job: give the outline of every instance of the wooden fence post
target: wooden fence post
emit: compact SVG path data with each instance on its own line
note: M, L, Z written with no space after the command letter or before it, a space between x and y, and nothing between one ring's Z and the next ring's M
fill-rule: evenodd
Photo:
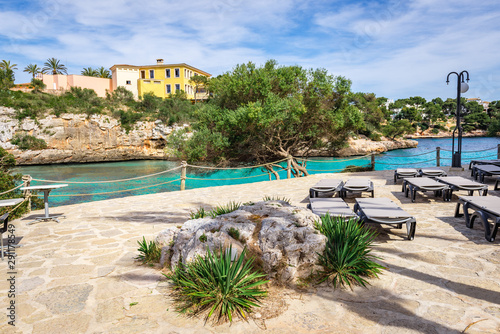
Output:
M372 153L371 158L371 166L372 170L375 170L375 155L376 154Z
M440 147L436 147L436 166L439 167L440 167Z
M290 156L288 156L287 161L287 179L290 179L291 177L291 171L292 157Z
M24 190L23 195L24 199L28 198L28 203L27 210L28 208L28 213L31 212L31 194L30 190ZM22 176L23 186L25 187L29 187L32 179L33 178L29 175L24 175Z
M186 161L182 161L181 164L181 191L185 190L186 175L186 171L187 163Z

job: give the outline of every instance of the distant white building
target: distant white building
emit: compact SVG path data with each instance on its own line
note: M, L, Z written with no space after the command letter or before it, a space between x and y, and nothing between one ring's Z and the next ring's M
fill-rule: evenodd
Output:
M489 103L491 102L485 101L484 101L480 98L467 98L467 102L476 102L482 105L484 110L487 110L489 107Z

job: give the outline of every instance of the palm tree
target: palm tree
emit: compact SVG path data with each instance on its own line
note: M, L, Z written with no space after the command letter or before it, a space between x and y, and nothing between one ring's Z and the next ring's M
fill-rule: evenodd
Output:
M97 68L97 77L102 78L111 78L111 74L110 74L109 70L105 69L102 65L98 70Z
M11 64L10 61L4 60L3 59L1 63L0 61L0 69L7 70L5 71L9 70L14 71L12 70L17 70L17 64Z
M54 58L49 58L44 64L44 68L42 69L42 73L47 73L52 72L53 75L60 74L67 74L67 69L64 64L61 64L59 59Z
M26 72L32 74L33 78L33 80L36 76L38 74L42 72L42 69L35 64L29 64L24 68L23 72Z
M98 75L98 71L90 67L86 68L84 68L81 72L82 75L85 76L97 77Z

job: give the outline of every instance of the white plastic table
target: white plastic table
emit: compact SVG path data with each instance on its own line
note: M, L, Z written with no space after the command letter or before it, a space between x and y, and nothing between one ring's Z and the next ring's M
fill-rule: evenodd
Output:
M59 223L59 221L56 216L50 216L49 213L49 207L48 200L49 194L51 190L57 189L68 186L68 184L55 184L53 185L42 185L34 186L22 187L19 189L24 190L32 190L43 191L44 193L44 198L45 216L43 217L37 218L33 221L26 224L28 225L38 221L45 220L54 220Z

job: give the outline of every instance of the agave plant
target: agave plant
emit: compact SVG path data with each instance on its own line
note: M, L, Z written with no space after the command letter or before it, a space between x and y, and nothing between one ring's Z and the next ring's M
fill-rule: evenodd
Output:
M228 321L232 321L234 313L244 319L253 307L259 307L260 299L266 296L267 292L258 287L269 282L261 279L265 276L252 270L253 257L244 263L246 247L236 259L232 259L233 252L231 247L226 251L221 250L217 255L207 249L207 254L203 257L199 256L192 262L185 264L180 263L170 275L164 275L173 282L178 312L185 313L199 314L207 311L205 322L213 316L213 323Z
M273 196L269 196L267 195L263 197L263 201L283 201L289 204L291 204L289 199L285 197Z
M138 250L140 254L135 258L145 263L157 263L160 261L161 255L161 248L153 241L149 241L149 243L146 241L144 235L142 241L138 241L136 242L140 245L139 246Z
M334 287L341 286L341 287L348 286L352 288L352 284L355 283L365 287L368 282L364 277L378 277L378 275L384 267L373 260L380 258L370 254L370 247L375 237L375 233L362 226L357 219L348 219L341 217L332 217L329 215L321 216L321 224L316 225L320 232L327 237L326 245L323 254L319 254L319 264L325 269L319 273L320 282L331 281Z
M220 205L216 207L210 211L209 215L213 218L220 215L229 213L237 210L241 207L241 203L232 201L224 205Z

